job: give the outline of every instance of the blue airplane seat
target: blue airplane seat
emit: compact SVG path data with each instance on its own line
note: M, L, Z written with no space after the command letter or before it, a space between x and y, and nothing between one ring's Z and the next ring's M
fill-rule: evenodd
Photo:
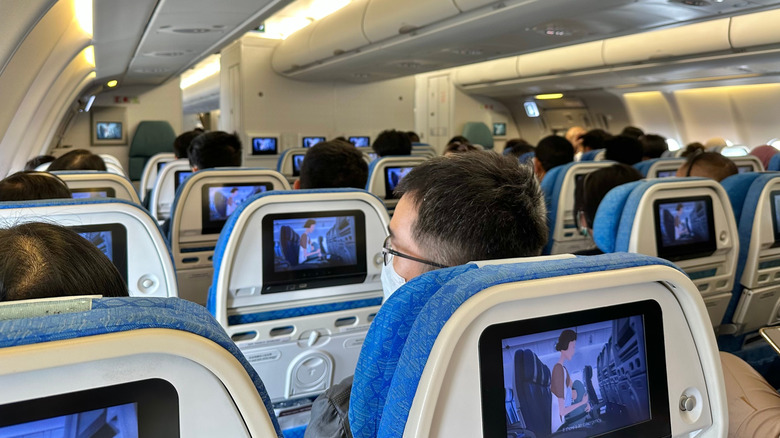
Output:
M136 430L156 431L157 436L181 436L196 437L229 436L282 437L262 380L217 322L201 306L175 298L113 298L70 297L0 303L0 359L4 365L0 371L0 381L4 389L0 397L0 405L5 409L16 407L25 413L25 421L49 421L62 415L78 415L81 419L105 416L93 413L135 404L134 408L122 411L123 421L111 425L112 430L134 427L127 424L133 419ZM122 436L137 436L137 431Z
M514 360L515 388L518 392L517 400L534 400L538 403L523 406L521 410L525 423L523 429L533 430L551 430L551 409L552 395L550 389L551 374L550 370L537 356L532 350L518 349L515 353Z
M732 295L739 249L738 229L727 193L719 183L709 178L667 178L639 181L619 186L611 190L600 204L594 220L593 237L596 244L603 252L633 252L668 258L673 261L690 276L703 295L714 327L720 326Z
M161 223L170 218L171 208L175 198L177 188L181 184L176 180L177 174L186 175L187 172L192 173L192 168L188 159L179 159L169 162L163 167L154 183L150 194L149 209L152 216Z
M533 165L533 159L535 156L535 152L531 151L532 152L527 152L523 154L518 157L518 161L522 164L531 165Z
M770 160L768 168L765 170L770 171L780 171L780 153L773 155Z
M653 164L660 159L651 159L647 160L641 161L633 165L633 167L639 171L643 177L647 177L649 168L650 168L652 164Z
M600 343L617 349L615 368L607 373L620 376L616 382L629 392L640 385L630 379L641 378L640 355L652 356L653 367L647 367L648 377L659 384L668 379L651 375L669 369L669 390L656 388L649 398L663 404L691 393L690 388L703 391L695 414L680 412L676 403L666 405L672 422L660 426L659 436L703 431L704 436L724 436L727 407L716 345L701 298L692 283L673 264L653 257L631 254L610 254L591 257L575 257L530 261L495 261L495 265L470 264L427 273L402 286L381 308L368 333L354 379L349 415L351 431L356 438L415 436L506 436L515 424L507 424L507 389L512 389L526 428L536 427L529 418L533 409L549 410L551 402L531 402L525 392L542 399L548 395L548 374L537 365L532 355L523 358L522 376L516 376L515 349L530 349L549 369L557 359L548 357L552 346L539 328L558 316L558 324L582 331L580 353L588 356L576 363L596 365ZM636 317L631 321L659 321L664 315L664 328L625 324L631 317L610 319L603 315L619 306L654 306L648 299L659 305L661 313ZM602 419L616 418L616 413L630 411L615 397L603 408ZM605 321L594 327L580 326L570 318L582 318L584 308ZM653 332L647 352L635 348L639 330ZM587 334L599 327L598 343L589 348ZM540 430L531 431L537 436L549 436L545 418ZM516 327L527 331L529 337L514 337ZM668 352L661 367L656 360L663 349ZM581 378L578 372L570 364L573 380ZM483 354L483 345L491 346L488 355ZM647 427L640 419L633 427ZM497 425L501 430L483 428Z
M294 163L295 159L295 156L305 156L309 148L293 148L285 151L280 155L277 164L276 171L285 176L291 185L298 177L300 168L296 171Z
M580 160L581 162L586 161L595 161L598 154L605 152L604 151L604 149L596 149L586 152L584 152L581 156Z

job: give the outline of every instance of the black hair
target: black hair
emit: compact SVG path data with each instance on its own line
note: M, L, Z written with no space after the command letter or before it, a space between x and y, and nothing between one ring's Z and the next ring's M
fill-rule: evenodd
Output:
M193 139L204 132L202 129L197 128L193 130L185 132L179 135L174 141L173 146L173 150L176 157L178 159L188 158L188 149Z
M643 148L643 157L650 159L659 158L668 150L668 146L664 137L656 134L648 134L639 138Z
M317 224L315 223L317 222L313 219L309 219L305 222L304 227L306 229L307 229L313 225Z
M55 175L47 172L24 171L13 174L0 181L0 201L20 201L50 199L63 199L71 198L72 194L66 183L61 179Z
M636 169L630 166L623 164L616 164L606 168L599 169L590 173L577 184L575 188L575 206L574 210L575 222L579 228L580 225L578 215L581 210L584 214L586 222L588 228L593 228L593 223L598 207L603 199L610 190L617 186L642 179L641 173Z
M680 168L682 169L686 176L697 176L711 178L719 182L727 177L738 173L738 169L736 165L733 161L717 152L701 152L688 156Z
M612 137L612 135L605 131L601 129L594 129L589 131L582 135L582 142L583 150L589 151L592 150L603 149L606 140Z
M512 156L518 158L525 153L534 151L535 147L523 139L511 139L506 142L503 152L503 155L508 156Z
M466 143L470 143L470 142L466 137L459 135L457 136L455 136L449 140L447 144L456 143L454 142Z
M574 152L572 144L563 137L555 135L551 135L542 139L538 144L535 151L535 157L541 163L543 170L548 171L555 167L572 162L574 158Z
M547 241L548 231L544 199L531 167L518 165L517 160L486 151L476 151L429 159L411 170L401 181L394 191L396 197L406 196L417 208L417 218L412 226L412 235L419 247L425 249L424 257L441 265L454 266L474 260L486 260L539 255Z
M412 143L420 142L420 140L419 135L415 132L413 131L409 131L406 133Z
M480 150L477 147L467 142L465 143L457 142L453 142L446 145L443 155L458 153L468 152Z
M32 222L0 230L0 301L5 301L65 296L90 295L101 295L111 297L128 296L128 288L121 275L112 263L98 248L75 232L58 225Z
M241 142L236 134L231 134L221 131L215 131L201 134L192 139L188 149L188 156L191 166L200 170L219 167L236 167L241 165Z
M316 144L307 151L300 170L300 188L305 189L334 188L352 188L365 189L368 173L368 165L364 159L363 154L350 143L335 140Z
M627 126L621 131L620 135L631 137L637 139L642 136L644 135L644 131L641 129L637 127L631 126Z
M706 147L702 144L698 142L694 142L687 144L680 156L686 158L691 155L700 153L706 151Z
M33 171L37 169L40 165L54 161L56 158L51 155L41 155L31 159L25 163L24 170L29 171Z
M570 342L576 341L577 337L577 333L569 329L567 329L562 331L557 342L555 346L555 351L562 351L568 349Z
M100 156L93 154L89 151L84 149L78 149L69 152L52 161L47 171L68 170L87 170L106 171L106 166L104 161Z
M412 146L411 142L408 136L405 132L394 130L385 130L378 135L372 145L373 150L381 157L388 156L410 155Z
M628 136L620 135L611 138L605 141L605 159L625 164L632 165L642 161L643 155L643 148L641 143L638 139Z

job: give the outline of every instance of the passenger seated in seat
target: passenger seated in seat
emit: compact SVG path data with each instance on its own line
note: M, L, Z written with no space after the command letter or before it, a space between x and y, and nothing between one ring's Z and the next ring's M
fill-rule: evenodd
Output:
M43 164L52 162L57 158L51 155L50 155L41 155L31 159L25 163L24 171L33 171Z
M414 144L415 143L420 143L420 138L418 134L416 132L412 131L409 131L406 133L409 138L410 142Z
M372 149L376 152L379 157L392 156L405 156L411 154L412 144L408 135L404 132L393 130L385 130L378 135L372 145Z
M711 178L719 182L727 177L738 173L737 167L734 162L718 153L714 152L703 152L686 157L686 162L681 165L676 174L677 177L690 177L688 176Z
M176 159L188 158L188 149L193 139L198 136L204 133L204 130L199 128L193 129L195 130L185 132L180 135L174 140L173 147L173 151Z
M26 223L6 229L0 229L0 301L20 300L63 296L98 295L109 297L128 296L127 286L120 273L112 263L98 248L75 232L61 226L44 223Z
M605 150L605 159L629 165L632 165L642 161L644 152L641 142L635 138L623 135L610 138L604 142Z
M300 172L300 178L294 182L294 189L356 188L364 190L368 177L368 166L363 157L362 152L346 141L333 140L319 143L312 147L306 152Z
M479 150L478 148L468 142L464 143L460 142L455 142L448 144L445 148L443 155L446 156L450 156L454 154L475 151Z
M385 300L405 283L426 272L440 268L464 264L470 261L535 256L541 253L548 236L544 198L530 168L518 165L517 161L491 152L478 151L431 159L414 168L401 181L395 190L395 195L400 198L389 226L390 234L383 249L385 265L381 275ZM316 400L312 410L312 416L305 437L322 437L351 436L346 416L351 382L351 378L332 387Z
M575 155L583 153L582 146L582 139L583 135L587 132L584 127L578 126L574 126L568 129L564 137L571 143L574 150Z
M582 149L583 153L592 151L593 150L602 149L605 147L604 144L606 140L612 137L612 135L605 131L601 129L595 129L588 132L582 136Z
M11 175L0 181L0 201L20 201L50 199L68 199L72 197L72 193L65 182L55 175L46 172L22 171Z
M642 160L661 158L664 152L668 151L668 146L664 137L654 134L648 134L639 138L643 149L643 156Z
M535 151L535 147L530 144L526 141L522 139L512 139L507 141L504 149L502 153L505 156L512 156L518 158L522 155L526 153Z
M188 157L193 171L219 167L237 167L241 165L241 143L239 138L235 134L231 134L221 131L215 131L213 132L203 133L192 139L188 149Z
M556 135L552 135L542 139L537 145L533 162L534 171L538 180L541 181L546 173L552 168L572 162L574 159L574 151L570 142L564 138Z
M78 150L71 151L54 160L49 167L47 171L72 170L85 170L106 171L106 164L100 156L93 154L89 151L84 149L76 149Z

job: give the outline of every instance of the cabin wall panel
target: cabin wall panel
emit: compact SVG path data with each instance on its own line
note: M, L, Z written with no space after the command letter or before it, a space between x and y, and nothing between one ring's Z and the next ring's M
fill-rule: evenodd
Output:
M507 131L505 136L498 137L494 137L494 150L498 152L502 152L507 139L519 138L519 132L514 117L510 111L503 103L491 98L482 96L471 96L456 88L454 99L456 103L455 108L455 131L453 135L460 135L466 122L484 122L492 131L493 127L493 123L506 123Z
M675 117L667 95L659 91L650 91L648 92L628 93L623 96L625 103L632 125L639 127L646 133L658 134L668 138L673 138L679 141L681 137L678 127L678 121Z

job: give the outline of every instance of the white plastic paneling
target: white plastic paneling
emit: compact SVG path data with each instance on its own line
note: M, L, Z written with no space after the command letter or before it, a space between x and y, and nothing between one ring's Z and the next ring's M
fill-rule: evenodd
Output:
M735 48L742 48L763 45L780 43L780 27L776 26L780 18L780 10L777 9L763 12L733 17L731 20L730 35L731 44Z
M362 23L366 8L369 0L358 0L352 2L335 14L331 14L320 21L313 30L310 39L309 49L312 55L320 59L327 58L345 52L353 50L370 43L363 32Z
M498 3L497 0L453 0L456 6L463 12L469 11L474 9L494 3Z
M309 40L318 23L314 23L294 33L279 44L273 53L271 61L272 68L278 73L282 73L313 62L318 58L309 51Z
M517 70L521 78L547 75L576 70L601 67L605 65L602 55L603 40L587 43L522 55L517 58Z
M452 0L370 0L364 17L364 30L366 35L371 42L377 42L404 33L401 31L420 27L457 15L459 11Z
M517 57L509 57L460 67L455 70L454 82L459 85L465 85L482 83L513 79L518 78L517 63Z
M604 41L603 52L603 58L606 65L611 65L652 60L661 58L687 56L731 49L729 41L729 18L701 23L608 39Z

